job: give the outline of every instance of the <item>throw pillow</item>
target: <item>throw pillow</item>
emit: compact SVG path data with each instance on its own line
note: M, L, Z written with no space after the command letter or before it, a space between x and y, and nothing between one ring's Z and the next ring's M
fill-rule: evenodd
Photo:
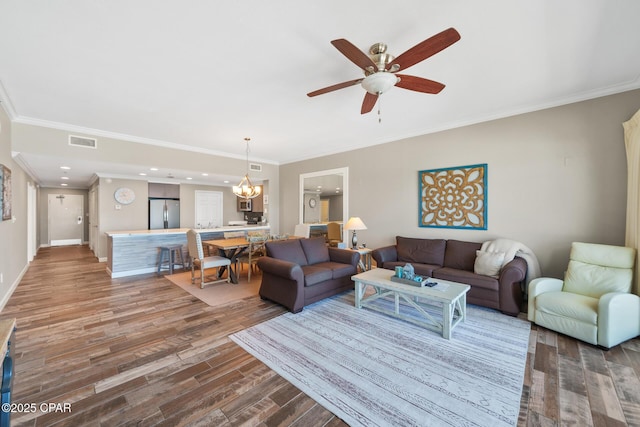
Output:
M474 272L477 274L485 275L498 278L505 256L505 252L487 252L478 250L476 253L476 259L474 265Z

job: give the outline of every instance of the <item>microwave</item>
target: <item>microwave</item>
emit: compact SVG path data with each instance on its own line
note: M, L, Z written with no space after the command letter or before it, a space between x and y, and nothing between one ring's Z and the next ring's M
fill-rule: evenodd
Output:
M251 199L238 199L238 211L250 211L252 210L252 206Z

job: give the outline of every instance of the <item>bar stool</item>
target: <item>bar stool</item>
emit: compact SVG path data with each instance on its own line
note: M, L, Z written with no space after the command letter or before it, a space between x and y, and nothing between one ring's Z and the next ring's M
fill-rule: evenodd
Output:
M158 270L157 272L160 273L163 268L168 268L169 274L173 274L174 266L176 264L182 265L182 269L185 269L185 265L182 250L182 245L178 244L174 245L163 246L159 247L160 251L159 255ZM168 263L168 267L165 267L164 263Z

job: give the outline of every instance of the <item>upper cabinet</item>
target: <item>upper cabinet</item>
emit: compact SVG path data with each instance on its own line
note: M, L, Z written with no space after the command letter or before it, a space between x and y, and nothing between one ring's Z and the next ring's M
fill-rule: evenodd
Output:
M264 206L263 199L264 195L261 191L261 194L253 199L252 200L252 212L263 212L264 210Z
M180 199L180 185L174 184L148 183L148 197L153 198L161 198Z

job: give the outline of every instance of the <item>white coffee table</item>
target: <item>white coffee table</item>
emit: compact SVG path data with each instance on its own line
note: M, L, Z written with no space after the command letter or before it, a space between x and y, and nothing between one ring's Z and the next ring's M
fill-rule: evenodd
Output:
M368 271L351 276L355 283L355 304L356 308L366 307L401 319L440 333L446 339L450 339L452 329L460 322L465 320L466 314L466 294L471 287L465 284L438 279L430 279L440 284L435 287L419 287L391 281L390 277L395 273L391 270L375 268ZM401 313L400 298L417 310L426 319L423 321L412 318ZM376 299L393 297L396 308L392 311L372 304ZM436 318L424 310L425 306L436 306L442 304L442 319ZM370 285L376 292L365 297L365 291Z

